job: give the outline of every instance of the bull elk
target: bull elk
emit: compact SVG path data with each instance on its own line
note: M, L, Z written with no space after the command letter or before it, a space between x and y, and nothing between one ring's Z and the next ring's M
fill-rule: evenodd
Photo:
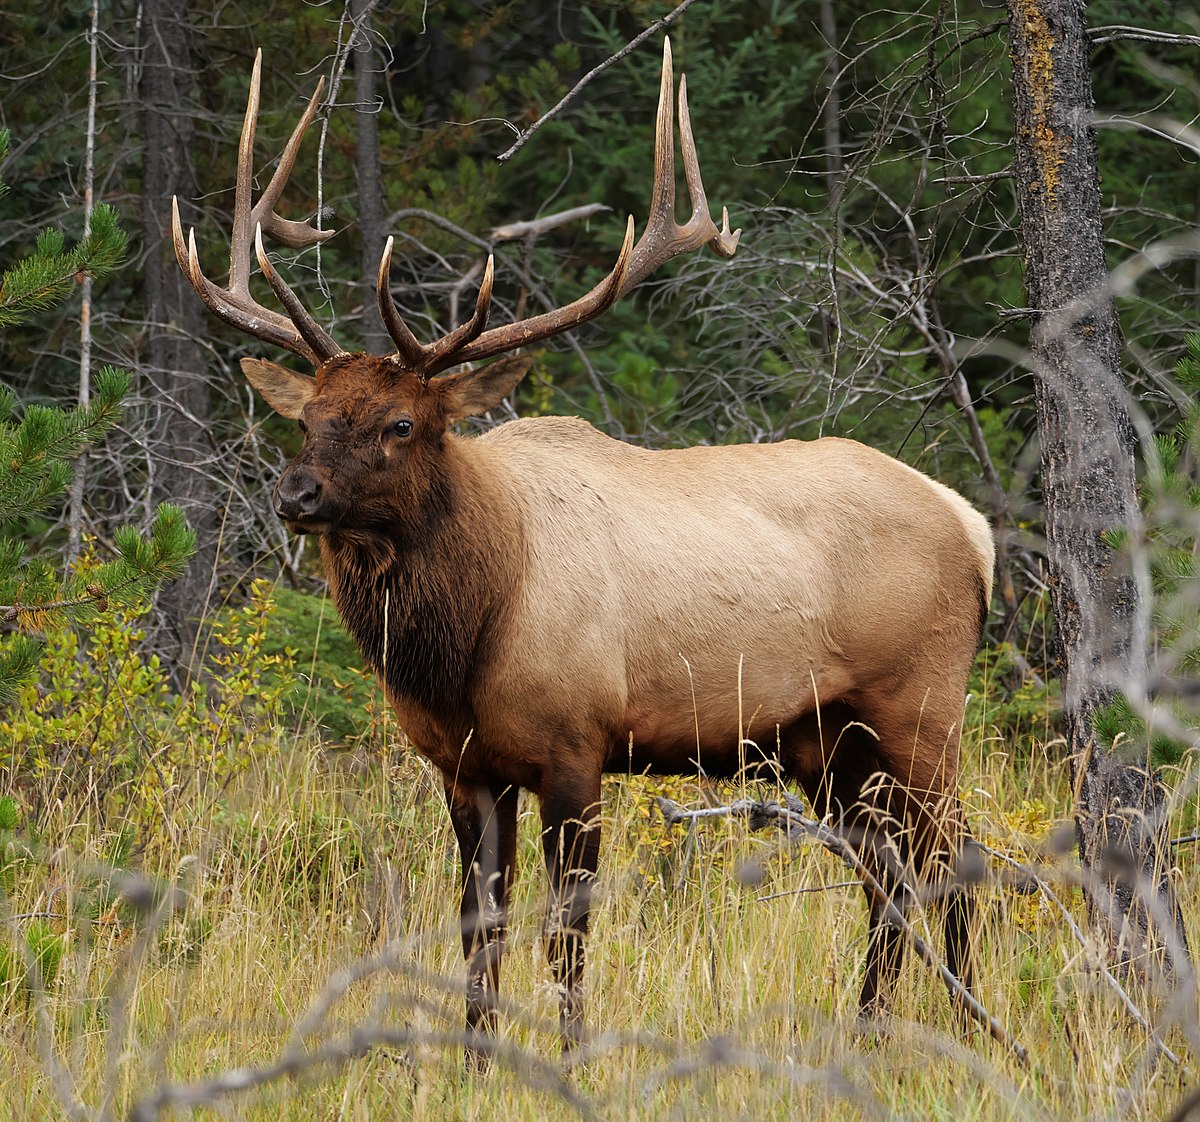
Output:
M681 79L678 98L681 150L693 214L676 223L671 56L664 49L650 218L636 245L631 216L616 265L594 289L568 305L519 322L486 328L494 278L490 257L470 319L433 343L420 343L405 324L389 291L390 239L377 272L378 306L396 349L386 356L345 352L303 307L263 250L265 234L292 248L313 244L329 233L281 218L275 209L322 91L319 83L264 192L252 203L252 157L262 58L256 59L238 157L228 286L222 290L201 272L193 231L185 243L175 204L172 235L179 265L205 303L222 320L313 365L315 379L258 358L243 358L242 370L271 406L298 423L305 440L273 492L277 514L297 533L318 535L331 595L414 745L440 770L462 862L461 933L468 974L467 1032L481 1052L494 1029L506 911L514 869L519 789L533 792L540 804L549 889L545 948L560 991L564 1048L581 1037L583 948L599 848L601 775L607 771L735 775L757 751L854 840L865 864L899 898L908 899L902 877L941 888L948 967L970 985L970 897L949 874L966 836L954 791L965 686L990 598L993 546L987 522L958 494L892 458L846 439L650 451L613 440L578 418L512 420L475 439L454 434L452 425L497 406L529 370L530 358L509 356L479 369L447 371L546 339L593 319L670 258L704 246L732 256L741 233L710 219ZM869 935L860 1010L868 1016L882 1006L899 967L901 938L869 895ZM251 245L285 315L258 304L248 289Z

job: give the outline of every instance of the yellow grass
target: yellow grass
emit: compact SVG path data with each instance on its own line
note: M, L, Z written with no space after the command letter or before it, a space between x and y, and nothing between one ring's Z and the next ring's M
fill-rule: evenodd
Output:
M727 820L669 832L649 808L661 784L636 777L606 784L601 876L587 971L587 1014L597 1053L565 1078L557 1067L556 1004L539 939L544 884L534 804L523 806L518 880L503 985L506 1009L495 1068L488 1076L464 1076L457 1036L461 1018L455 846L433 775L411 754L337 755L282 737L235 788L177 806L171 828L145 832L132 868L177 886L180 906L171 916L114 905L85 924L55 921L72 939L59 976L33 1010L17 995L0 1011L0 1119L61 1119L69 1096L122 1117L164 1084L180 1086L309 1054L286 1077L163 1117L274 1119L632 1119L751 1118L860 1119L1165 1118L1193 1077L1166 1060L1146 1066L1148 1040L1086 963L1086 955L1048 902L991 885L981 889L981 998L1033 1057L1029 1071L980 1034L958 1035L942 985L909 956L888 1033L865 1039L853 1021L865 936L865 908L858 888L795 892L852 879L829 853ZM1026 745L1009 756L978 732L967 739L963 789L975 833L1014 854L1030 853L1069 808L1064 765ZM115 826L66 808L46 815L43 839L57 853L21 870L9 913L67 913L91 891ZM1130 990L1190 1069L1196 1066L1194 993L1172 1009L1162 994ZM726 800L743 792L678 781L666 787L680 801ZM323 1046L350 1052L356 1030L380 1045L329 1066L310 1062ZM1185 849L1180 882L1186 910L1196 896L1196 867ZM297 1033L322 1001L330 1006L302 1039ZM1062 887L1062 899L1082 921L1079 897Z

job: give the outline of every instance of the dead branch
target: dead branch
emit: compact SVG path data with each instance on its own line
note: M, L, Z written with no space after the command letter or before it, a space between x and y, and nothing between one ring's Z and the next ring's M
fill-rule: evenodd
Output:
M888 922L901 932L924 964L942 980L954 1001L964 1009L972 1019L986 1028L990 1036L1013 1053L1023 1066L1029 1066L1028 1053L966 988L958 978L944 965L893 900L893 896L868 869L851 843L842 835L828 826L806 817L793 806L742 799L724 807L689 811L663 796L655 800L667 823L672 824L699 817L734 816L748 818L753 829L774 821L791 835L801 834L816 842L844 860L860 879L872 902L881 906Z
M536 237L569 222L586 219L600 213L611 211L612 207L597 203L592 203L566 210L540 218L512 223L493 228L490 232L491 242L499 242L518 239L530 235Z
M1115 41L1139 41L1159 43L1165 45L1200 46L1200 36L1183 35L1124 25L1105 25L1089 29L1087 34L1092 46Z
M172 1107L194 1108L213 1104L232 1094L243 1093L320 1068L339 1068L381 1046L400 1048L423 1046L461 1049L467 1045L522 1074L532 1085L552 1092L585 1119L599 1119L593 1107L571 1085L558 1067L538 1057L531 1051L490 1038L482 1038L463 1032L434 1032L378 1025L363 1025L350 1030L340 1039L329 1042L309 1052L287 1056L272 1064L227 1069L214 1077L186 1084L163 1084L137 1102L129 1112L130 1122L154 1122Z

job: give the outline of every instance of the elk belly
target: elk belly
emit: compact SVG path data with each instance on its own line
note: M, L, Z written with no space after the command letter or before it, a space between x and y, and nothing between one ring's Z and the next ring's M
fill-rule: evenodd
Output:
M696 682L696 668L687 666L669 691L658 690L654 699L642 693L630 698L623 720L624 740L611 751L607 767L615 771L678 773L701 772L712 777L730 777L739 772L760 770L773 774L779 754L781 732L793 728L800 719L815 712L820 704L832 702L846 686L845 676L837 670L806 673L784 659L771 666L769 660L753 654L736 657L725 672L718 674L706 666L703 684Z

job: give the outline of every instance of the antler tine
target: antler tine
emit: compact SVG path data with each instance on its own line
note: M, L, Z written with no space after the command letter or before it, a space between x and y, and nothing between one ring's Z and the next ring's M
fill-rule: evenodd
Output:
M290 177L302 140L316 113L326 80L322 75L300 119L293 130L270 182L251 213L251 223L258 224L279 243L290 248L302 248L325 240L334 234L334 230L317 230L309 222L286 220L276 213L275 206Z
M397 349L397 355L414 370L420 368L427 349L418 341L402 318L390 293L390 269L394 238L389 235L382 255L377 276L377 301L382 320Z
M389 236L382 256L377 279L377 298L382 319L397 348L396 356L423 379L460 361L457 354L484 330L489 313L494 283L494 256L488 255L472 318L433 344L421 344L406 325L391 296L389 282L391 258L394 240Z
M471 318L430 347L426 368L429 375L461 361L456 355L467 345L476 339L485 328L489 314L494 282L494 256L489 254L477 297L475 309Z
M672 257L708 244L723 256L730 257L736 248L741 230L731 233L728 228L727 210L723 210L722 228L718 228L710 217L692 132L686 94L686 76L681 78L679 97L680 132L686 179L692 202L692 215L682 227L675 221L674 150L672 95L673 89L670 41L665 38L655 145L655 179L652 191L651 212L645 229L636 247L620 295L624 295Z
M263 307L248 297L244 301L237 294L219 288L203 275L198 259L193 228L185 244L179 213L177 198L172 199L172 233L175 256L182 272L210 311L235 328L263 341L291 351L314 365L318 365L320 360L287 317Z
M255 246L257 258L261 269L272 289L287 311L292 322L312 351L324 361L342 352L340 347L306 310L290 287L281 278L268 259L262 238L263 228L259 224L256 228Z
M231 293L248 293L252 238L254 234L251 203L253 172L253 152L260 98L262 51L258 49L255 55L243 126L239 141L235 183L235 196L230 249L229 289Z
M705 243L721 256L727 258L732 257L740 240L741 230L730 232L727 207L722 207L722 224L719 230L710 219L706 193L703 184L691 125L687 99L686 74L680 79L679 106L679 117L681 145L686 180L693 205L693 213L688 225L696 223L712 229L712 237Z
M267 261L261 242L262 229L286 246L297 248L322 241L334 232L314 229L309 223L285 220L275 212L275 205L289 177L303 136L314 116L323 85L322 79L283 151L273 177L257 204L252 206L253 182L253 152L260 95L262 50L255 55L237 161L228 287L220 289L203 275L196 251L193 229L185 247L177 200L172 203L172 237L176 258L184 274L210 310L226 322L252 336L284 348L317 365L343 351L313 319ZM266 277L290 315L285 317L260 305L250 294L249 281L252 238Z
M666 235L667 231L674 226L675 190L673 97L674 91L672 57L669 38L665 38L655 132L654 175L652 184L650 210L646 227L634 250L634 268L646 254L646 247ZM627 273L623 286L624 292L630 289L638 282Z
M607 277L582 297L565 306L525 320L495 328L485 332L474 341L463 346L452 355L439 361L436 369L431 369L431 375L452 365L484 359L550 337L595 318L616 302L628 267L633 246L634 221L631 215L627 220L626 233L614 268Z

